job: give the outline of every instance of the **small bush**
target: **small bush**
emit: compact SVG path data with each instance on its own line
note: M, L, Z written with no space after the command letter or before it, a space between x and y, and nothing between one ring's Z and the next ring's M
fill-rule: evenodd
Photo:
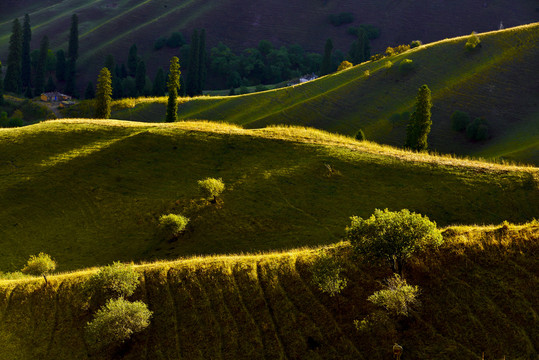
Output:
M429 220L429 219L406 209L397 212L376 209L368 220L355 216L351 217L351 225L346 228L347 237L357 253L363 255L368 259L382 259L389 263L393 271L401 274L405 261L417 251L425 249L430 246L436 247L442 244L443 240L441 233L436 227L436 223Z
M361 129L356 133L355 138L355 139L361 141L365 141L366 139L365 135L362 129Z
M346 70L347 69L352 67L354 65L348 61L344 60L345 61L342 61L337 70L338 71Z
M402 75L406 75L410 73L415 69L415 65L411 59L403 59L399 65L399 71Z
M367 298L369 301L376 305L383 307L388 311L390 315L396 316L408 316L413 306L418 304L419 288L416 286L408 285L405 279L396 274L391 278L387 279L385 289L377 291Z
M475 141L480 141L488 139L489 135L489 129L488 124L486 120L482 118L475 118L466 128L466 135L470 140Z
M103 296L106 298L131 296L134 292L140 282L138 273L134 269L132 265L123 264L119 262L114 262L114 264L103 267L88 280L86 284L86 288L91 291L99 297Z
M481 47L480 43L480 39L475 31L473 32L472 32L467 41L465 45L465 49L469 51L472 51L478 47Z
M167 43L167 39L164 37L159 37L154 43L154 50L159 50L163 48L166 44Z
M172 48L178 48L185 44L185 41L181 33L177 32L173 32L170 36L166 41L166 43L167 47Z
M189 222L189 218L181 215L171 214L166 215L162 215L159 219L159 226L164 235L168 237L176 237L180 235L184 231L186 227Z
M452 114L451 119L451 125L453 130L458 131L464 131L469 124L470 122L470 116L465 112L457 110Z
M332 297L340 293L347 285L347 279L342 277L340 274L343 270L338 260L325 252L326 251L321 251L312 266L312 283L321 291L328 294Z
M418 47L422 45L422 42L419 40L415 40L410 43L410 48L414 48Z
M216 203L216 200L224 190L225 186L221 178L217 179L213 178L207 178L198 182L199 189L203 197Z
M384 65L387 70L388 68L388 70L392 67L393 63L392 62L388 60L389 61L386 61Z
M340 25L352 23L354 20L354 16L352 13L348 12L342 12L344 13L334 14L330 15L329 19L330 23L334 26L340 26Z
M42 252L37 255L31 255L25 266L22 270L22 273L37 276L43 276L47 285L47 280L46 275L55 270L57 265L55 261L47 254Z
M130 302L122 298L107 301L105 306L98 310L93 320L87 323L86 328L86 339L91 349L96 350L101 350L118 346L127 340L134 334L143 330L149 326L152 313L144 303L139 301L134 302Z

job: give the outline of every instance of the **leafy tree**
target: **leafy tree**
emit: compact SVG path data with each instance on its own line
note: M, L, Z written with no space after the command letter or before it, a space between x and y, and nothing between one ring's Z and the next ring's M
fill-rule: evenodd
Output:
M366 140L365 134L364 133L362 129L360 129L356 134L355 136L356 140L362 141Z
M225 185L221 178L217 179L213 178L206 178L206 179L198 181L199 190L204 198L209 199L213 203L215 203L220 195L225 189Z
M87 86L85 91L84 98L87 99L91 99L95 98L95 92L93 83L90 81Z
M146 78L146 67L144 61L139 61L137 65L135 80L136 87L137 91L137 95L140 96L144 94L144 90Z
M415 69L415 65L411 59L404 59L400 62L399 67L399 71L402 75L406 75L410 73Z
M465 112L457 110L451 116L451 125L453 130L458 131L464 131L470 122L470 116Z
M333 48L332 40L331 39L327 39L326 41L323 59L321 65L320 70L320 74L321 76L329 74L331 71L331 55Z
M377 291L367 298L368 300L374 304L384 308L388 311L388 313L396 317L401 316L408 316L414 305L418 305L418 300L417 298L420 292L418 286L409 285L404 278L401 278L398 274L394 274L394 276L386 280L386 284L384 289Z
M186 227L189 222L189 218L181 215L170 214L160 216L159 221L159 226L164 236L171 238L174 238L178 236L184 231Z
M410 48L414 48L418 47L422 45L422 42L419 40L415 40L410 43Z
M96 106L95 113L95 117L98 118L108 119L110 117L111 109L111 102L112 88L111 75L109 70L105 66L100 72L97 82L96 100L95 105Z
M405 146L414 150L426 150L428 146L427 141L427 137L430 132L432 123L431 116L431 109L432 105L431 98L431 92L427 85L422 85L418 92L415 109L410 118L407 128L407 136Z
M22 84L23 88L31 87L31 70L30 47L31 37L32 37L29 14L25 14L23 25L22 42L22 51L21 66Z
M437 247L442 244L443 240L441 233L436 227L436 223L431 221L427 218L406 209L397 212L375 209L374 214L366 220L356 216L351 217L351 225L346 228L347 236L358 253L370 258L382 259L389 263L393 271L402 274L402 269L405 262L412 254L429 246Z
M68 46L68 58L76 62L78 58L79 41L78 26L78 18L77 14L73 14L71 20L71 24L69 41Z
M160 67L157 72L153 83L152 90L152 95L155 96L163 96L165 95L166 87L166 83L165 79L164 70Z
M115 262L111 265L108 265L100 268L98 272L92 275L87 281L84 286L87 291L92 292L95 297L100 298L127 297L132 295L140 283L139 276L132 265L124 264L119 262Z
M35 92L36 96L43 93L45 84L45 71L47 55L48 53L49 41L47 36L44 36L41 41L40 46L39 59L36 70L35 87Z
M4 90L19 94L22 90L21 64L22 52L22 31L20 23L18 19L13 20L12 33L10 39L6 74L4 80Z
M185 44L185 40L180 32L173 32L169 37L169 38L165 40L167 47L172 48L178 48ZM155 45L154 43L154 47L155 49Z
M56 60L57 58L56 64L56 68L55 72L57 81L65 81L66 77L66 61L65 54L64 50L61 49L56 52Z
M340 293L347 285L347 279L341 276L343 269L339 261L334 257L330 255L325 251L321 251L315 260L312 267L312 283L321 291L327 293L332 297Z
M28 274L36 276L43 276L46 285L48 282L46 276L48 274L56 269L56 262L47 254L42 252L37 255L31 255L25 266L21 271L25 274Z
M366 30L360 27L358 31L358 36L356 40L352 44L349 52L349 56L351 60L354 64L358 64L368 60L370 57L370 48L368 36Z
M192 35L190 47L189 62L189 70L187 76L187 87L186 91L189 96L193 96L198 95L198 89L200 72L199 65L199 58L200 54L199 47L199 40L198 31L194 30Z
M159 50L164 47L167 43L167 38L163 37L159 37L154 43L154 50Z
M465 49L469 51L472 51L479 47L481 47L480 40L480 39L475 31L473 31L465 44Z
M4 88L3 83L2 68L2 64L0 60L0 105L3 105L5 101L4 98Z
M136 75L136 71L139 59L137 53L137 48L136 44L134 44L130 47L129 51L127 63L127 67L129 71L129 75L134 76Z
M177 57L173 57L170 62L168 82L167 81L168 95L168 99L166 117L165 122L173 122L177 121L177 105L178 89L180 85L180 69L179 60Z
M342 61L337 70L338 71L342 71L347 69L353 67L353 64L345 60L346 61Z
M49 76L48 80L45 86L45 92L50 92L55 91L56 87L56 85L54 83L52 76Z
M149 326L152 313L144 303L140 301L130 302L122 298L108 300L105 306L97 311L93 320L87 323L86 328L86 338L89 345L93 350L98 351L117 346L129 339L132 335L141 331Z
M471 140L475 141L479 141L486 140L489 136L489 131L488 124L486 120L482 118L476 118L470 123L466 126L466 136Z

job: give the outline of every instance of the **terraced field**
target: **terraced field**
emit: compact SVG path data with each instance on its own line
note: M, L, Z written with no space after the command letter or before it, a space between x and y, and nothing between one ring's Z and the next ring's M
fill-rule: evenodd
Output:
M497 228L452 228L445 231L446 245L436 252L422 255L414 260L405 271L408 281L421 287L421 305L411 317L400 322L395 332L368 333L357 331L353 320L360 320L377 309L365 299L380 287L380 281L391 274L385 265L368 265L352 256L348 244L333 246L328 249L343 262L348 285L342 293L333 298L319 291L311 282L311 265L317 254L316 248L269 254L196 258L137 266L142 282L132 299L144 300L153 312L151 327L127 343L115 354L105 354L103 358L144 359L279 359L388 359L394 341L404 345L406 357L468 360L482 357L498 359L502 357L528 359L537 358L539 336L534 315L537 305L535 290L539 284L535 275L539 226L531 224L523 227ZM84 326L95 310L84 295L82 284L94 270L49 277L50 286L43 286L43 280L0 281L0 359L91 359L84 337Z

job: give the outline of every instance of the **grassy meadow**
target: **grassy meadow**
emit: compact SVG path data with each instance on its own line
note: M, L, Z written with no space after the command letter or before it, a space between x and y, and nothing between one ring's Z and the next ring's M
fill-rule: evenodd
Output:
M201 119L233 123L250 128L258 128L273 124L283 124L312 127L353 136L360 128L370 140L395 146L403 146L408 118L402 114L412 112L418 87L426 83L432 91L432 130L429 136L429 147L439 152L481 156L538 165L537 137L539 133L539 107L536 97L539 68L536 60L539 55L539 23L510 29L480 34L481 47L470 53L463 48L469 36L444 40L418 47L396 56L364 64L300 85L240 96L183 98L179 107L179 117L186 120ZM142 98L118 101L113 110L113 118L150 122L163 122L167 99ZM487 120L490 138L484 141L469 141L464 134L452 130L450 116L455 110L466 111L473 118L482 117ZM89 117L93 115L82 105L67 114L73 117ZM405 75L398 68L404 59L413 60L414 70Z
M91 269L49 277L49 285L45 286L42 278L14 281L0 280L0 359L20 360L27 359L206 359L211 358L234 359L386 359L392 356L392 346L395 341L404 347L404 357L415 359L479 359L484 354L486 359L533 359L538 357L537 299L535 290L539 284L536 275L539 228L536 222L521 226L453 227L444 230L445 244L438 251L418 255L405 268L406 279L421 288L420 305L410 317L400 321L394 332L361 332L354 327L354 320L360 320L377 310L366 298L381 287L381 280L391 275L387 265L367 264L353 256L347 243L333 245L325 249L342 261L348 286L333 299L312 284L312 264L318 253L316 248L248 255L196 257L173 261L149 263L136 266L142 282L131 299L143 300L153 312L151 326L114 352L92 357L84 338L84 326L96 310L83 290L84 281L96 270Z

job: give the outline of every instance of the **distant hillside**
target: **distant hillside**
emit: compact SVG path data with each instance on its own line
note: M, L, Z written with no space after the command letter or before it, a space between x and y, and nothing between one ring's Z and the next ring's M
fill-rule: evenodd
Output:
M220 257L204 257L137 266L142 281L133 298L147 303L153 314L149 328L136 336L115 354L107 353L101 358L148 359L356 359L382 360L391 359L394 341L404 347L403 358L453 360L486 359L537 359L539 338L537 323L537 308L539 228L536 223L522 227L450 228L443 233L447 243L438 251L424 254L412 260L404 271L408 282L421 287L420 305L410 318L400 321L393 333L382 327L374 334L357 332L353 320L361 320L377 309L366 298L381 287L381 281L391 275L387 265L368 265L352 255L347 245L332 246L331 250L342 262L348 286L333 299L312 285L312 262L317 254L315 249L296 250L282 253ZM91 320L96 308L89 305L82 284L95 269L49 277L49 286L44 286L43 279L11 281L0 280L0 358L14 360L38 359L45 360L91 359L84 339L85 323Z
M274 250L331 243L340 240L351 215L369 216L375 208L398 210L405 208L427 215L441 226L453 224L485 224L529 221L539 214L539 170L533 167L523 168L416 154L319 131L296 128L273 128L250 130L208 122L191 122L171 124L147 124L112 121L87 120L75 121L64 120L47 122L22 128L0 130L0 196L2 203L0 210L0 236L3 245L0 254L0 271L13 271L21 268L29 255L42 251L52 254L59 262L61 271L110 263L115 260L147 260L199 254L217 254ZM175 242L166 240L157 232L157 218L167 213L179 213L191 218L187 233ZM207 177L222 178L226 185L222 198L216 205L201 199L196 182Z
M429 139L430 149L445 153L454 153L462 155L478 155L539 165L539 22L527 26L481 34L481 48L471 53L467 52L464 47L468 37L459 37L425 45L396 56L368 63L297 86L249 95L232 97L201 97L183 103L179 110L180 118L225 121L253 128L263 127L269 124L289 124L313 127L350 135L362 128L369 140L397 146L404 145L407 118L403 113L412 112L418 88L426 83L432 91L433 101L432 118L433 124ZM455 110L466 111L472 118L481 117L487 120L490 136L488 140L476 142L468 140L465 134L452 130L450 116ZM114 117L142 121L163 121L165 112L165 98L154 104L149 99L137 107L115 112ZM404 75L399 68L404 59L413 60L414 71Z
M79 14L80 34L79 85L82 91L89 80L94 82L106 56L111 53L119 61L126 61L129 47L135 42L152 77L159 66L167 67L170 57L178 54L173 50L153 51L154 40L162 36L167 36L174 31L181 31L188 40L193 28L206 28L208 45L213 47L221 40L237 51L257 45L260 40L269 40L278 46L298 43L308 50L322 53L325 40L332 37L337 49L347 52L354 38L346 33L347 27L362 24L373 24L381 29L381 37L372 43L373 50L379 52L390 46L418 39L428 42L470 33L474 30L480 32L498 29L502 22L505 28L539 21L539 15L536 0L520 0L516 3L510 0L456 1L408 0L404 1L380 0L373 1L341 0L253 1L239 0L219 1L197 0L176 1L172 0L147 1L139 0L49 0L36 2L31 0L3 0L0 18L0 60L5 63L12 20L16 17L22 18L25 13L29 13L33 27L32 49L38 49L40 39L47 34L53 48L67 48L71 14ZM329 15L350 11L354 16L354 23L335 27L328 22Z

